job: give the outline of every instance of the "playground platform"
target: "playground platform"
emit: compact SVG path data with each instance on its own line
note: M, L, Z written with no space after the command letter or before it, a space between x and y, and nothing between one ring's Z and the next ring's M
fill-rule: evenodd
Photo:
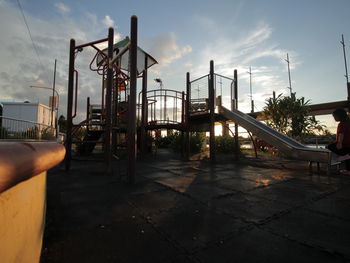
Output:
M215 163L207 161L182 161L176 155L164 150L159 150L156 157L136 163L136 185L127 185L124 177L104 175L104 166L103 162L72 161L71 169L67 174L62 167L57 167L48 172L48 195L47 222L42 257L42 263L61 262L165 262L350 262L350 176L339 175L334 173L329 176L323 171L319 174L309 175L307 164L293 161L244 159L238 162L219 160ZM118 171L123 174L122 168L115 167Z

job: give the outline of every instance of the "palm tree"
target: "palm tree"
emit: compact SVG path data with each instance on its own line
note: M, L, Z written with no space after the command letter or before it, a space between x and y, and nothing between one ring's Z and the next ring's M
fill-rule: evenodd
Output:
M314 116L309 116L309 105L310 101L305 99L304 97L296 98L296 94L292 93L290 97L288 96L283 97L281 93L276 97L270 98L266 100L266 104L263 111L263 114L266 120L267 125L268 125L280 132L290 136L296 139L301 140L308 134L314 133L316 129L317 131L323 131L324 127L320 122L316 120Z

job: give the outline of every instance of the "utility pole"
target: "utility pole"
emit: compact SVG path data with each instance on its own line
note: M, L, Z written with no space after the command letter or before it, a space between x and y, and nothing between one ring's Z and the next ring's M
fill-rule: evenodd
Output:
M348 96L347 95L347 100L350 101L350 84L348 78L347 62L346 58L345 43L343 33L342 35L342 41L340 43L342 44L343 50L344 59L345 69L345 75L347 88L347 92Z
M288 65L288 69L289 83L289 87L288 87L290 90L290 95L292 95L292 87L291 82L290 67L290 62L288 52L287 55L287 59L284 60L286 61Z
M248 72L247 72L250 76L250 91L251 107L251 113L255 112L254 111L254 104L252 90L252 74L251 67L250 67Z
M51 127L53 127L53 119L55 104L56 104L55 97L55 85L56 73L56 69L57 59L55 59L54 68L53 84L52 91L53 89L51 104ZM56 117L57 119L57 116Z
M344 59L345 67L345 76L347 84L349 82L348 79L347 63L346 56L345 46L344 37L342 33L342 41L339 42L342 44L343 50Z

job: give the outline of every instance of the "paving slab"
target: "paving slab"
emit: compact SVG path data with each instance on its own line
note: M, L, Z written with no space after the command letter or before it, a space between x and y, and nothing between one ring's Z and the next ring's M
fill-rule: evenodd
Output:
M344 199L350 201L350 187L347 186L347 187L342 188L338 191L335 194L334 192L334 197Z
M285 182L271 185L263 188L255 189L249 192L249 193L266 199L280 202L288 204L295 206L299 206L311 201L336 190L335 186L330 186L323 184L319 183L319 184L312 182L296 178Z
M64 236L64 241L52 244L51 249L56 252L45 260L52 262L63 262L67 263L86 262L90 263L105 262L163 262L169 259L172 255L176 255L180 252L149 224L143 221L134 219L133 221L120 221L116 224L98 226L94 229L90 229L90 231L70 232L66 232Z
M303 244L336 254L342 255L350 261L350 227L349 223L334 217L327 216L304 209L298 209L273 221L267 223L265 227L278 235L286 237L299 243Z
M153 180L161 178L166 178L175 176L174 175L172 172L164 170L161 170L153 168L154 169L150 172L144 172L140 173L141 176L148 179Z
M199 204L197 204L177 209L171 209L166 213L162 213L153 217L152 220L160 231L165 233L172 240L179 244L180 247L184 248L187 252L192 253L196 250L210 243L214 243L218 241L226 238L234 233L238 232L247 227L249 225L239 220L219 213L215 210Z
M316 201L311 204L307 206L307 208L317 212L332 216L338 217L338 218L350 221L350 200L348 199L339 198L334 194L335 195L330 195L326 197Z
M127 200L140 210L142 214L148 217L152 217L152 216L169 210L173 208L178 208L185 204L192 203L196 202L184 195L178 193L169 189L161 191L148 193L146 193L131 195Z
M275 262L292 262L290 263L301 262L307 263L316 262L320 263L325 262L343 262L343 259L318 250L303 245L298 243L257 228L255 228L249 231L246 231L224 242L219 243L214 246L203 249L194 255L203 263L220 262L225 262L229 263L234 262L262 262L266 263Z
M257 224L264 223L277 217L287 212L291 207L285 204L269 200L267 200L245 193L236 193L236 194L219 198L212 199L208 202L208 206L213 207L225 213L234 217L239 218L246 222L251 222Z
M168 187L174 190L182 193L186 191L191 185L195 180L196 177L194 176L182 176L174 175L173 177L157 179L156 182L160 184Z
M329 176L321 174L322 175L316 174L310 174L306 176L298 176L298 179L300 179L313 182L316 183L320 183L324 184L331 185L338 187L350 186L350 176L340 175L331 175Z
M183 193L200 202L208 203L210 200L224 196L235 194L237 192L230 189L221 188L213 184L191 184Z
M113 164L115 175L105 175L103 162L94 162L72 161L72 171L66 173L59 166L48 173L48 207L42 263L61 262L206 262L337 262L350 261L350 230L349 226L350 178L345 176L310 175L305 167L298 169L274 168L283 166L281 159L275 164L271 160L265 164L263 160L259 160L260 166L254 166L254 159L243 162L232 162L184 161L174 158L174 154L161 150L154 156L136 164L136 185L127 184L125 161L119 161ZM290 162L287 167L293 167L295 162Z
M237 178L231 178L218 181L218 182L215 183L220 187L236 191L245 192L251 190L252 190L266 186L265 185L265 183L256 181L248 180L241 178L235 177Z

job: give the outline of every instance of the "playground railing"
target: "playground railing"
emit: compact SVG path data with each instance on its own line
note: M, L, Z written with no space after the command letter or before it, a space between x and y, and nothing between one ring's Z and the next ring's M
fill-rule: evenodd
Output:
M160 89L158 90L153 90L147 91L146 97L147 101L148 123L167 124L179 124L183 122L184 106L183 102L184 100L184 93L175 90L165 89ZM138 106L138 118L141 119L141 114L142 106L140 103ZM141 102L141 97L142 93L140 91L139 98L139 102Z
M31 121L13 118L8 117L0 116L0 140L23 140L46 141L56 141L56 128L52 126L44 124Z

